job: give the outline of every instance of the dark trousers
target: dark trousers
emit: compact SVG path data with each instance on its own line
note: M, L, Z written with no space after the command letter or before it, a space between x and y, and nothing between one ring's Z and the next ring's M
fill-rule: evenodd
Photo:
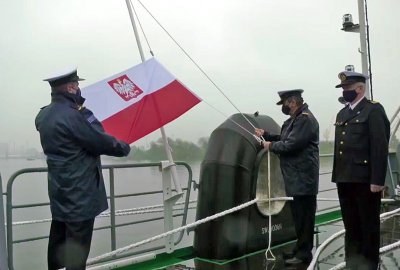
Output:
M93 229L94 219L90 219L82 222L62 222L54 220L52 221L51 226L48 247L48 270L54 270L66 267L66 270L84 270L86 267L86 261L88 257L90 249Z
M381 196L380 192L376 193L371 193L369 184L353 183L338 183L337 186L343 221L346 230L345 237L345 249L346 269L375 270L377 269L379 262L380 232L380 212Z
M304 195L302 196L293 196L293 200L291 203L291 208L297 239L296 245L293 252L296 257L304 262L309 263L312 259L312 255L314 232L315 219L316 207L316 195Z

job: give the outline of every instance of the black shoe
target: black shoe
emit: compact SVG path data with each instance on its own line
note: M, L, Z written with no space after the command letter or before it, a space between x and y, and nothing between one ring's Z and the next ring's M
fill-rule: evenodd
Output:
M285 265L297 265L304 264L304 262L302 260L295 257L289 259L287 259L283 262L285 262Z
M284 260L288 259L293 258L295 254L293 253L295 252L287 251L283 251L282 254L282 256Z

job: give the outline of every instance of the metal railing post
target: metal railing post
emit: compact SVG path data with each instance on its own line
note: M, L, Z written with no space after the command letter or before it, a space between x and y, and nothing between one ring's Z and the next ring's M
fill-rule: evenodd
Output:
M173 207L177 200L181 197L181 193L174 195L172 193L171 182L172 184L171 177L171 169L176 165L168 161L161 161L162 177L163 194L164 214L164 233L174 229L173 222ZM170 235L165 238L165 249L167 253L172 253L174 250L174 235Z
M12 181L9 180L7 184L6 206L6 216L7 228L6 226L7 232L7 248L8 262L8 266L10 270L14 270L13 263L13 236L12 215Z
M111 234L111 250L116 250L116 231L115 208L115 191L114 186L115 188L114 181L114 169L110 167L109 172L110 194L110 220L111 230L110 228Z
M8 269L7 264L7 260L6 241L6 234L5 227L4 212L3 193L2 186L2 182L1 173L0 176L0 194L1 198L0 203L0 270L6 270Z

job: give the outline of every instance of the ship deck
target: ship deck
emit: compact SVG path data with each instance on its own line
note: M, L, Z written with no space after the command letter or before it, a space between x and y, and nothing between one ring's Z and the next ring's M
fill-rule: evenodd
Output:
M294 241L272 247L272 251L276 258L276 261L270 261L265 258L265 249L230 260L221 260L217 261L204 259L193 256L193 251L191 247L180 249L171 254L159 254L155 260L146 262L137 265L118 268L122 270L160 269L167 270L190 270L194 269L199 270L257 270L300 269L306 269L308 265L302 265L295 267L291 267L285 266L282 256L283 251L290 251L293 247ZM330 269L344 260L344 237L342 236L332 242L323 250L318 259L315 269L321 270ZM381 246L385 246L400 240L400 216L396 216L382 222L381 227ZM340 230L344 229L342 221L340 219L333 222L324 223L315 227L316 231L314 240L315 246L314 250L329 237ZM381 269L400 269L400 248L381 254Z

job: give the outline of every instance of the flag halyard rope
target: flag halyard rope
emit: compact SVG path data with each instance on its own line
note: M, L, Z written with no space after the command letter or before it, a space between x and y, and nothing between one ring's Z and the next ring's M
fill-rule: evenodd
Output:
M268 191L268 206L269 210L268 221L269 222L268 229L268 247L265 253L265 256L268 261L275 261L276 259L271 249L272 235L272 223L271 204L270 183L271 185L270 176L271 172L270 167L271 163L270 160L271 154L270 156L270 151L268 151L268 166L267 171Z

